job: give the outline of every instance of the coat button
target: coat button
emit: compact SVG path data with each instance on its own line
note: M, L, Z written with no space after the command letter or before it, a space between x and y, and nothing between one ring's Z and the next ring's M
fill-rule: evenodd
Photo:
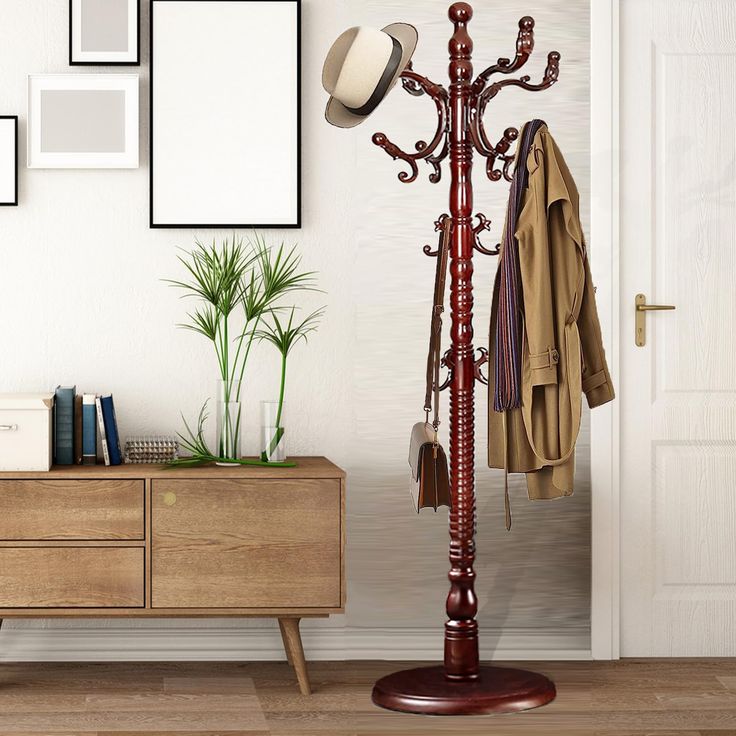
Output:
M551 356L552 362L556 364L557 363L559 362L559 354L557 350L552 350L551 352Z

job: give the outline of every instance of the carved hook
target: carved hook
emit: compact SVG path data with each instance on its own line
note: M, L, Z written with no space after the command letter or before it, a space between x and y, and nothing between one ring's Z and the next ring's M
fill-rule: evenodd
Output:
M424 254L431 257L437 257L439 250L439 245L441 244L443 235L442 232L444 229L445 223L449 216L448 214L444 213L439 216L439 217L434 223L434 230L440 233L437 250L432 250L430 245L424 245L422 249Z
M509 173L509 169L514 159L514 155L506 155L510 147L512 142L518 138L519 132L516 128L508 127L504 132L501 138L496 145L492 149L492 154L487 156L486 167L486 172L489 179L493 181L498 181L503 177L510 181L511 177ZM497 157L504 163L502 169L494 169ZM481 133L485 136L484 132Z
M480 96L479 111L481 115L484 108L488 101L497 95L500 90L504 87L511 86L517 86L529 91L540 91L548 88L557 81L559 74L559 63L561 56L556 50L549 53L547 58L548 62L541 82L536 84L530 82L530 75L525 75L517 79L507 79L496 82L488 87Z
M435 104L438 118L437 127L433 139L428 143L422 139L415 143L416 153L407 153L395 144L383 133L377 133L373 135L372 140L374 144L382 148L395 160L399 159L407 163L411 170L398 173L398 179L404 183L410 183L416 180L418 175L418 169L417 162L426 159L433 168L433 173L429 175L430 182L435 183L440 180L440 170L439 163L447 154L448 149L446 140L448 125L448 97L447 92L443 86L439 85L407 68L401 73L402 85L406 79L410 87L403 87L412 94L415 88L419 88L431 97ZM437 156L431 156L443 140L444 144Z
M485 249L480 242L479 235L482 231L489 230L492 221L486 218L484 214L478 213L475 215L478 219L478 224L473 228L474 242L473 248L482 254L491 256L498 255L500 247L500 243L494 250Z
M546 68L541 82L536 84L530 82L530 77L525 75L517 79L507 79L495 82L486 88L485 83L489 75L495 72L507 73L520 67L526 60L533 47L533 39L527 42L523 40L524 32L532 33L533 21L529 24L526 17L520 21L520 31L517 43L517 55L513 62L500 58L498 63L481 74L474 84L474 96L469 119L469 132L475 149L486 158L486 174L493 181L499 181L503 176L508 182L512 180L511 167L514 157L507 155L511 142L517 139L519 134L515 128L507 128L501 139L495 146L490 143L484 128L483 117L487 104L504 86L517 86L529 91L539 91L549 88L558 80L560 56L559 52L553 51L548 54ZM499 170L494 167L499 158L504 163Z
M509 74L519 69L526 63L534 48L534 32L535 20L529 16L524 16L518 21L519 30L516 43L516 53L513 61L507 58L499 58L495 65L490 66L478 75L472 86L473 93L477 95L481 93L487 81L493 73Z
M448 373L446 378L439 387L439 391L443 391L451 384L455 365L454 354L451 347L443 355L440 365L448 369Z
M401 83L404 90L413 96L421 96L425 94L425 92L421 85L415 80L401 74ZM406 65L405 71L413 71L413 62L411 61Z
M487 348L481 347L476 349L480 353L480 357L474 362L474 377L482 384L488 386L488 380L482 373L481 369L489 360L489 354Z

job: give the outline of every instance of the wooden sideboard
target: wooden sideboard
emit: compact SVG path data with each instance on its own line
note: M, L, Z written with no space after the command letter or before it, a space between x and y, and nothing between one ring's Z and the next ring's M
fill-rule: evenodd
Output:
M50 472L0 472L0 617L102 617L253 616L278 618L287 658L296 672L301 691L307 695L310 689L299 629L300 619L345 612L345 472L323 457L299 457L294 468L256 467L170 469L156 465L88 466L54 467Z

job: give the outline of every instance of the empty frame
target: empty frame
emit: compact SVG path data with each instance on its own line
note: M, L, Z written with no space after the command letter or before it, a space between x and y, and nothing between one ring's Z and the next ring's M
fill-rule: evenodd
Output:
M137 168L139 164L138 152L139 118L138 75L118 74L55 74L49 75L30 75L28 79L28 149L27 164L29 168Z
M14 206L18 204L18 165L17 144L18 116L0 116L0 205L7 205Z
M140 0L69 0L69 65L140 65L139 41L140 35Z
M18 115L0 115L0 205L18 205Z
M150 227L300 227L300 0L151 0L151 68Z

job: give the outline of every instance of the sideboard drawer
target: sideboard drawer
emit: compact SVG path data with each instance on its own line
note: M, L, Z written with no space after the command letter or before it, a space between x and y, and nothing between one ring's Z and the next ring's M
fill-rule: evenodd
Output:
M0 540L8 541L25 540L144 540L144 481L121 479L97 480L37 480L0 480Z
M294 607L335 608L341 606L342 531L341 526L341 485L338 479L230 480L154 480L152 490L152 608L267 608Z
M97 608L144 607L144 547L44 547L0 548L0 608Z

